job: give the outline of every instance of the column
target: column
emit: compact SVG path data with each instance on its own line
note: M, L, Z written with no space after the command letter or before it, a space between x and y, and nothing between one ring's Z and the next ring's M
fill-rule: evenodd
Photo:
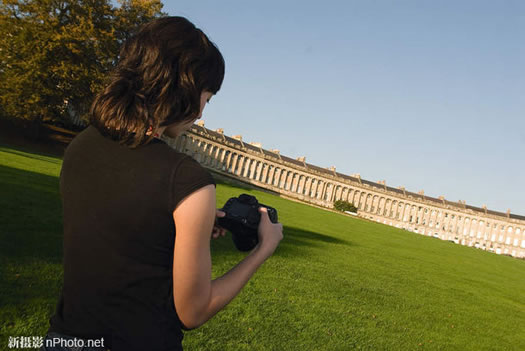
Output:
M214 168L218 169L220 164L219 157L220 159L220 154L222 150L221 148L217 146L213 156L213 160L212 164Z
M319 180L317 185L316 194L316 199L319 200L322 198L324 190L324 186L325 184L323 180Z
M273 180L273 185L277 187L279 187L281 174L282 170L281 168L277 168L275 171L274 177Z
M237 165L235 173L236 175L241 176L242 171L244 163L245 163L246 159L244 156L239 155L237 162Z
M277 167L269 165L268 176L267 181L266 179L267 184L268 184L272 186L274 185L274 175Z
M250 178L253 180L257 180L257 176L258 170L260 166L261 162L256 159L253 160L250 173Z
M227 150L226 151L226 160L224 166L225 164L225 168L224 170L228 173L231 166L231 162L233 157L233 153L231 151Z
M291 178L290 187L290 191L295 193L298 185L298 174L294 172Z
M321 190L320 198L321 202L322 200L323 202L326 195L326 193L328 189L328 184L325 182L323 182Z
M293 171L289 170L287 174L287 178L286 176L285 181L284 189L289 191L291 190L292 182L294 176Z
M227 154L227 150L226 149L222 149L220 154L219 161L219 165L218 165L220 170L224 170L225 168L225 159Z
M299 184L298 193L302 195L304 194L304 188L306 181L306 176L302 175L300 177Z
M303 194L309 197L310 197L310 194L312 182L312 178L308 176L306 178L305 188Z
M284 189L285 189L286 185L286 180L288 175L288 171L287 169L283 169L281 173L281 178L279 182L279 188Z
M261 177L264 165L265 164L261 161L259 161L259 163L257 167L255 176L255 180L260 181L261 181Z
M243 176L244 178L248 178L249 170L250 172L251 165L253 161L251 158L246 157L246 161L244 165L244 169Z

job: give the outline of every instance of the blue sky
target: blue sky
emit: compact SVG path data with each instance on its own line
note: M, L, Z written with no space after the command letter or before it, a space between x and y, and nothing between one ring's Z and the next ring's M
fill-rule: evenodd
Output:
M244 141L262 142L264 149L278 148L285 155L292 157L306 156L307 162L323 167L336 166L338 172L347 174L360 173L363 178L374 181L385 180L390 187L402 186L414 192L424 189L426 195L437 197L441 195L451 201L466 200L468 204L505 212L509 207L513 213L525 215L525 97L525 2L521 1L260 1L208 1L181 0L164 2L167 13L186 17L204 31L223 53L227 65L224 85L204 111L204 121L209 129L224 128L226 135L242 135Z

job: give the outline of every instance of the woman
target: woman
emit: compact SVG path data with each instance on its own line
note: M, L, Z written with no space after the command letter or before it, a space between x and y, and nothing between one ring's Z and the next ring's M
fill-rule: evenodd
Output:
M181 350L182 328L192 329L202 325L235 297L257 269L274 251L282 238L282 225L271 222L265 209L260 208L259 245L234 268L218 279L211 280L210 237L224 235L224 229L214 227L215 217L225 215L215 209L215 183L210 174L193 159L172 149L159 138L162 134L175 138L201 117L205 105L220 88L224 74L224 60L218 49L201 30L182 17L159 18L146 25L123 45L117 66L107 87L94 100L91 113L91 124L71 142L65 153L60 178L64 228L64 280L63 289L42 350L75 349L70 346L102 346L114 350Z

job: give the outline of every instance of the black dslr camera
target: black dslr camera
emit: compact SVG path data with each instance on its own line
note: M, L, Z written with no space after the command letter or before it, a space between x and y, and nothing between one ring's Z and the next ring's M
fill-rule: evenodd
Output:
M218 218L218 224L232 233L233 242L238 250L243 251L248 251L254 248L258 242L258 227L260 220L259 206L267 208L268 214L271 222L278 223L277 211L273 208L259 203L256 197L246 194L242 194L237 198L233 197L228 200L221 210L226 213L225 217Z

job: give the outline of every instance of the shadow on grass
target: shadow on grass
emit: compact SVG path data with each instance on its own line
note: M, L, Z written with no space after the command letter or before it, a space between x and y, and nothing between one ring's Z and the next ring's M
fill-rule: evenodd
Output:
M325 234L308 231L301 228L294 227L284 226L283 231L284 237L279 249L281 251L285 250L296 251L296 248L303 246L315 247L316 246L325 246L325 244L331 244L346 245L348 246L353 245L348 241L333 237Z
M4 126L0 118L0 147L33 153L39 155L62 158L67 144L62 143L51 140L34 139L25 135L25 130L13 129L8 126Z
M59 178L37 173L4 166L0 166L0 222L0 259L6 259L12 262L19 263L30 261L40 260L50 263L60 263L62 259L62 211L59 193Z
M287 256L302 256L308 254L305 249L310 248L328 248L329 245L336 245L355 246L355 244L349 241L336 238L325 234L312 232L297 227L283 226L283 239L274 255L278 256L282 255ZM226 255L226 256L239 254L232 241L231 234L228 233L227 237L212 241L212 248L213 256L217 258Z
M0 324L6 322L6 328L13 325L14 321L20 319L20 310L30 309L30 315L34 308L53 308L61 281L62 267L62 211L59 193L59 181L57 177L42 174L13 168L5 166L0 166L0 303L1 311L4 315L0 320ZM28 304L28 301L39 301L37 305L33 302Z

